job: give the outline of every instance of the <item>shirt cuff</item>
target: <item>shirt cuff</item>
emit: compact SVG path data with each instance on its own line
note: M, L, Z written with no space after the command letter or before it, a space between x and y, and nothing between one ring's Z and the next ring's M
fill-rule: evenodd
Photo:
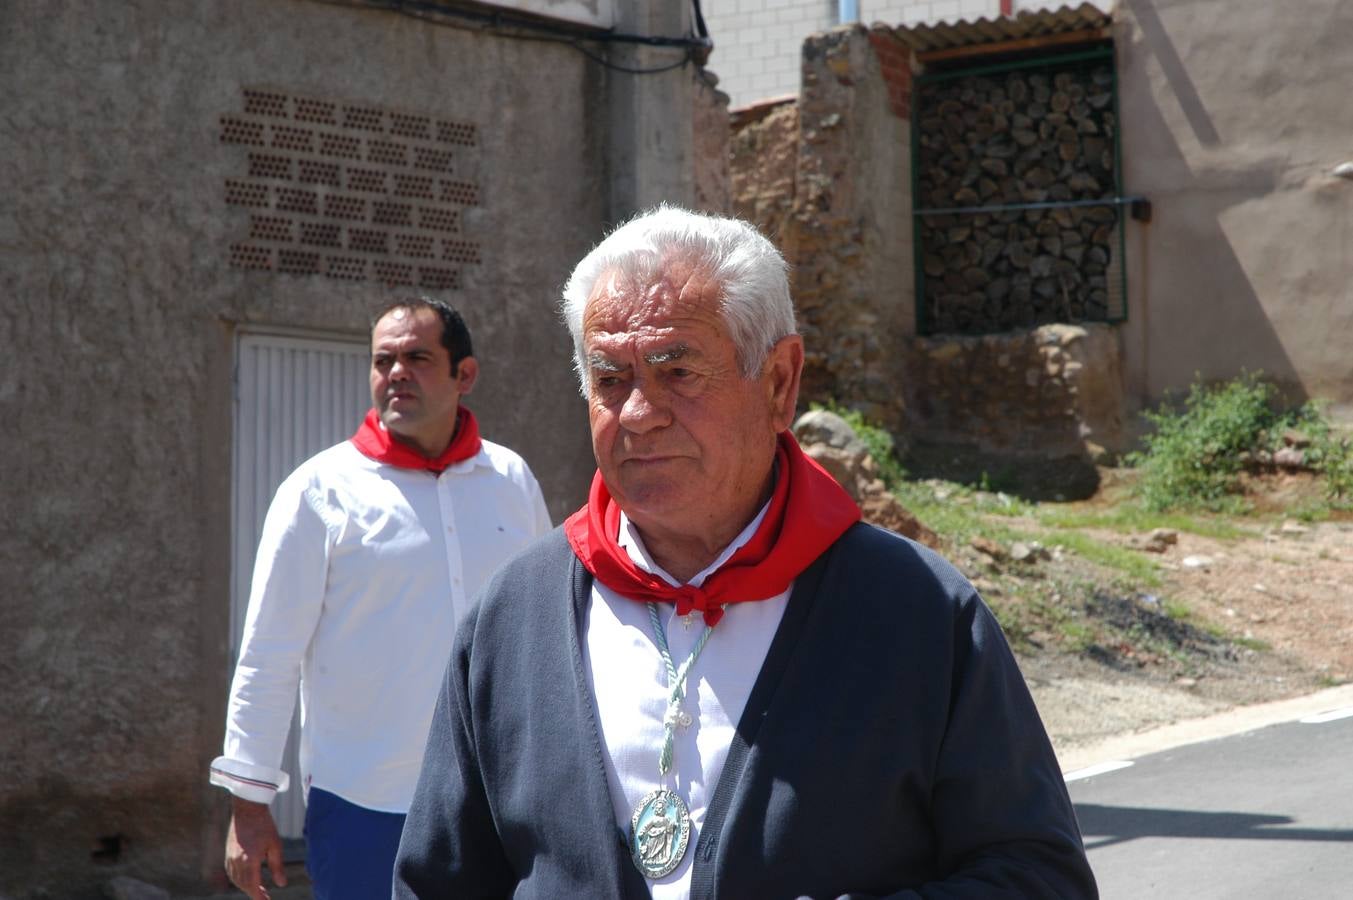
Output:
M244 800L261 803L270 803L279 792L288 790L290 778L286 772L278 769L243 762L223 757L218 757L211 763L209 779L211 784L222 787Z

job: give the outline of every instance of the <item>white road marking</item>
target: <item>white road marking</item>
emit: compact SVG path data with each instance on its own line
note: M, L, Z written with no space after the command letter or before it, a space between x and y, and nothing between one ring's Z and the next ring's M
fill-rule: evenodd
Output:
M1299 722L1303 724L1320 724L1345 718L1353 717L1353 706L1327 711L1301 718Z
M1067 783L1099 775L1133 766L1133 761L1116 760L1101 763L1072 771L1065 774L1064 779Z

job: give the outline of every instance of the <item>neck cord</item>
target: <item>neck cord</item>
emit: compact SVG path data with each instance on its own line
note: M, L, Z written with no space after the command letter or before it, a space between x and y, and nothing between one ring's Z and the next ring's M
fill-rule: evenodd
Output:
M656 603L648 601L647 605L658 649L666 667L669 692L668 708L664 717L665 739L659 762L659 778L663 778L671 771L674 749L675 730L678 724L689 724L691 718L681 710L681 703L684 698L686 681L690 671L712 634L713 626L706 624L688 657L678 670L675 666L668 647L665 631L661 621Z

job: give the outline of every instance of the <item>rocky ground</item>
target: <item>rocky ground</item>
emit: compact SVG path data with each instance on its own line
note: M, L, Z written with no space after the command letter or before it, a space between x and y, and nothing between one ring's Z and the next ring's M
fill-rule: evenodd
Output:
M1353 679L1353 516L1306 524L1281 514L1316 488L1309 479L1289 477L1252 485L1255 515L1235 520L1238 536L1207 537L1181 530L1162 532L1154 542L1150 533L1100 529L1082 530L1088 538L1141 555L1155 564L1157 584L1139 587L1120 573L1097 572L1073 552L1052 553L1032 566L998 561L969 545L952 553L980 587L995 592L987 599L1016 624L1012 638L1042 715L1060 754L1104 739L1245 705L1308 693ZM1036 630L1023 634L1017 609L1039 593L1021 589L1020 583L1078 585L1081 593L1070 605L1084 623L1092 639L1075 641ZM1103 506L1106 501L1093 499L1082 506ZM1039 531L1037 522L1024 522L1030 531Z
M1090 466L1074 480L1063 463L1039 464L1002 475L1020 490L1007 494L990 487L985 460L964 460L945 451L909 454L914 478L893 481L889 492L878 464L853 428L832 412L817 409L800 417L794 429L805 450L845 486L871 521L937 548L969 576L997 615L1016 653L1055 746L1066 757L1101 741L1242 706L1309 693L1353 680L1353 514L1330 509L1323 482L1307 470L1251 477L1245 483L1248 514L1230 517L1149 514L1134 501L1132 469ZM1068 501L1061 497L1073 480L1082 500ZM917 465L938 477L916 478Z

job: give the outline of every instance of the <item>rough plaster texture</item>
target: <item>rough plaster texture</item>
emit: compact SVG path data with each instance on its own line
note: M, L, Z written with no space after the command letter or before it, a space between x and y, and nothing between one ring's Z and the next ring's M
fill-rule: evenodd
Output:
M917 431L932 443L970 446L984 452L1052 458L1085 455L1089 443L1116 451L1124 438L1119 340L1112 326L1095 323L1083 325L1047 325L1031 330L988 335L914 338L906 386L909 413Z
M717 87L719 80L713 72L701 71L697 76L692 94L693 106L693 167L694 208L707 212L725 215L731 213L730 179L730 136L729 97Z
M1320 397L1334 402L1336 415L1353 422L1353 252L1353 181L1333 177L1330 170L1353 157L1353 109L1346 87L1353 79L1353 6L1341 0L1317 0L1294 7L1257 0L1125 0L1118 7L1116 29L1126 190L1150 198L1155 216L1149 225L1129 228L1129 317L1125 338L1124 373L1134 402L1156 402L1166 390L1185 388L1196 375L1216 380L1259 368L1285 385L1293 399Z
M238 110L243 85L271 85L295 95L365 103L477 123L481 135L480 207L466 211L464 230L482 243L483 262L467 268L464 288L440 294L464 310L484 371L472 400L486 435L519 449L538 473L556 521L582 500L592 468L584 408L571 377L569 341L553 309L557 288L617 208L614 170L647 171L643 146L608 130L616 79L566 46L503 39L373 10L304 2L152 3L58 5L22 0L0 6L0 81L8 85L0 118L0 255L5 303L0 318L0 410L11 423L0 482L8 523L0 539L0 736L0 895L94 897L99 883L122 874L188 892L219 876L225 794L205 783L206 764L218 752L228 678L231 388L234 336L239 327L281 327L365 336L367 314L381 299L374 285L242 270L228 265L228 246L247 232L247 212L224 204L223 181L244 171L245 152L220 142L220 117ZM689 137L653 132L672 160L689 160ZM673 175L670 199L689 202L690 170Z
M914 287L911 254L909 123L895 115L876 51L863 27L843 27L809 38L803 49L803 88L798 107L800 137L793 209L782 244L794 268L794 293L807 350L802 395L805 401L834 399L851 404L897 433L906 419L900 386L905 374L902 349L915 330Z
M611 70L608 80L609 101L605 119L610 137L608 179L610 220L616 224L638 211L665 201L694 204L696 173L693 104L699 87L686 49L619 43L607 48L607 58L612 65L650 73L639 78ZM691 33L691 8L688 4L649 0L619 3L615 28L622 33L650 35L685 35Z
M773 241L781 241L793 206L798 155L798 106L793 102L763 105L749 115L736 117L731 140L731 199L734 214L753 223Z

